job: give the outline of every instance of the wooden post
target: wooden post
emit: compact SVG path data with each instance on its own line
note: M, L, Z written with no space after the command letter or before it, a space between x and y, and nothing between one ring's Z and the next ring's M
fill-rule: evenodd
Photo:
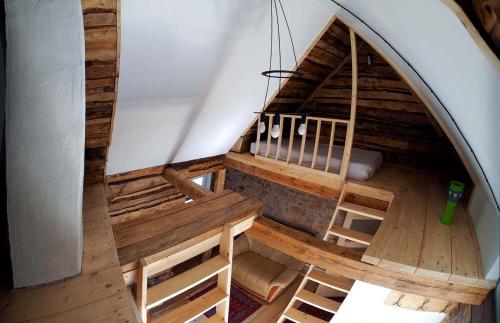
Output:
M276 150L275 159L277 160L279 159L279 155L281 150L282 138L283 130L284 116L280 115L280 132L279 136Z
M226 295L228 295L226 299L222 302L216 306L216 312L219 317L223 318L225 322L228 322L229 314L229 299L231 283L232 262L233 254L233 248L234 228L235 227L228 223L224 225L224 227L220 242L220 255L226 259L231 265L223 271L218 275L218 288L225 292Z
M357 74L358 70L357 65L357 58L356 37L355 33L351 28L350 30L351 54L352 60L351 64L352 68L352 92L351 105L350 120L347 129L346 137L343 156L341 165L340 174L341 179L345 180L347 174L351 151L352 145L355 126L356 111L357 101L357 83L358 79Z
M328 172L330 164L330 160L331 158L334 141L335 125L336 124L335 121L332 121L331 130L330 136L329 145L326 163L325 170L325 172Z
M288 164L290 160L293 147L294 135L296 119L296 117L292 117L291 120L291 126L289 139L289 143L286 161Z
M255 156L257 156L259 152L260 146L260 140L261 134L260 130L261 116L262 118L261 114L259 114L257 126L257 136L256 141ZM265 119L265 116L264 117Z
M137 274L136 302L142 321L145 323L147 322L147 312L146 308L147 298L147 281L148 275L147 266L148 266L145 260L141 259L139 263Z
M305 125L306 131L302 137L301 147L300 152L298 164L300 166L302 162L304 153L306 137L307 137L307 132L308 118L306 118L306 122Z
M315 142L312 160L311 167L313 170L315 165L317 157L317 153L319 144L320 133L321 129L321 119L318 119L317 122L317 126L316 133Z
M225 177L226 173L226 169L222 169L214 173L213 186L213 191L216 193L222 192L224 189Z
M267 133L268 131L267 140L265 156L266 158L270 155L269 154L271 143L271 132L273 124L273 120L274 116L272 115L270 115L269 118L268 126Z

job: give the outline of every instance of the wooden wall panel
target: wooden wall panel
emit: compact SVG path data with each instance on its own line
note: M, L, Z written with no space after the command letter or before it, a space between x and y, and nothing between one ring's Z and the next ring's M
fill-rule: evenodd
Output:
M119 62L119 14L120 0L82 0L82 5L85 36L86 91L86 119L85 160L85 184L104 182L105 172L108 149L110 144L113 125L114 108L116 103Z

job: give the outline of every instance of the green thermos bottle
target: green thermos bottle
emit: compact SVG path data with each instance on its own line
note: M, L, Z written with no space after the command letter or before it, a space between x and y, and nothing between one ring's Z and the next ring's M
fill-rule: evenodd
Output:
M464 183L454 180L450 181L450 182L446 207L443 213L440 217L440 221L442 224L449 225L453 223L454 215L454 211L463 193L465 185Z

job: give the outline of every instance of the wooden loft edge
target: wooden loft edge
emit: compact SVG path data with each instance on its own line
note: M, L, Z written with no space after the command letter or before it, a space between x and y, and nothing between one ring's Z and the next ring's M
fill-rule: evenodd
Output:
M164 168L169 167L190 178L204 175L210 173L216 172L225 168L223 164L223 154L211 157L204 158L173 164L164 164L115 174L106 176L106 183L110 184L113 183L135 179L141 177L160 175L162 174Z
M426 278L407 273L399 272L375 266L362 262L360 255L346 248L340 247L316 238L306 233L296 230L263 217L255 220L252 227L245 233L271 247L289 255L299 260L337 273L351 279L358 280L396 290L449 301L478 305L484 300L491 288L474 286L456 282L442 281L436 279Z
M239 153L229 152L225 155L224 162L224 166L282 185L318 196L330 199L338 199L342 185L342 181L329 179L319 175L311 174L308 169L301 170L296 168L291 168L273 163L263 159L254 158L250 153Z

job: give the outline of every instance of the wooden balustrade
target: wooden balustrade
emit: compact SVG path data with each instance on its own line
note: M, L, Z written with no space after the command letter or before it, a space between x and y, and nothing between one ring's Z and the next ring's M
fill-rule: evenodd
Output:
M292 155L296 139L297 120L301 120L301 115L287 114L279 114L279 121L280 131L274 155L271 150L272 140L271 131L276 115L273 113L262 113L258 119L258 127L255 151L255 158L264 159L268 161L307 168L315 172L320 172L329 176L339 177L343 174L347 174L347 167L348 163L341 161L341 168L337 174L330 169L335 139L335 132L338 124L346 125L347 129L351 128L349 120L319 117L306 116L305 121L305 134L301 136L300 143L300 149L298 158L293 159ZM318 158L324 151L319 151L322 126L326 127L330 126L330 131L328 143L328 149L324 157L326 160L325 165L319 169L318 164ZM304 157L309 138L308 137L308 129L315 124L316 126L314 138L314 145L311 162L306 164L304 161ZM280 156L283 148L284 127L289 131L286 157ZM263 139L260 130L261 122L267 123L267 137ZM342 159L349 158L350 152L344 152ZM262 140L266 141L265 149L261 152ZM352 136L349 130L347 136ZM346 142L353 141L346 138ZM343 150L350 150L350 146Z

